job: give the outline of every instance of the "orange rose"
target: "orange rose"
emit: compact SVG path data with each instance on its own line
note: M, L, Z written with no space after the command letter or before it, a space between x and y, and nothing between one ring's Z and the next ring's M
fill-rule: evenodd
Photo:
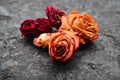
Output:
M49 48L49 55L50 55L52 59L59 61L65 62L66 61L70 58L72 57L70 56L72 56L74 51L79 47L79 41L80 43L79 38L80 37L76 36L76 33L74 32L72 32L64 30L63 31L59 31L55 33L52 33L50 37Z
M62 19L62 26L58 29L61 30L72 30L76 32L78 32L78 34L80 38L80 42L83 44L85 44L87 41L92 42L96 39L98 38L98 30L99 32L98 24L90 15L86 13L84 14L79 14L78 11L72 11L66 16L64 16L60 19Z
M47 47L50 39L50 33L44 33L39 36L40 37L34 38L33 43L34 45L39 46Z

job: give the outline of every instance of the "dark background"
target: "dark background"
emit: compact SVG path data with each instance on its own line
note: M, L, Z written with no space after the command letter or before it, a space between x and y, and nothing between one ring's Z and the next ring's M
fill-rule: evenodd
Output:
M0 80L120 80L120 0L0 0ZM21 37L19 29L21 22L22 22L26 19L30 18L35 19L41 17L46 17L45 14L45 8L47 5L51 5L56 6L66 11L67 13L74 9L79 10L80 14L86 12L93 16L99 23L100 29L101 29L99 33L99 39L94 42L94 44L88 44L80 46L75 52L74 56L68 62L64 63L58 63L51 60L48 53L48 50L46 49L36 47L32 44L32 40Z

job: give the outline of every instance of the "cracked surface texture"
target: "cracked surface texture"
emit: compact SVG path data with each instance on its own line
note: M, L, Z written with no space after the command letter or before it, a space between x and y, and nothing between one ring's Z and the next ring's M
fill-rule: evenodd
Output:
M0 80L120 80L120 0L0 0ZM35 46L32 44L32 40L21 37L19 29L21 22L25 20L30 18L35 19L39 17L46 17L45 14L45 8L47 5L51 5L56 6L66 11L67 13L74 9L79 10L80 14L86 12L93 16L99 23L100 29L101 29L99 33L99 39L94 42L94 44L88 44L80 46L75 52L74 56L66 63L58 63L51 60L49 56L48 51L47 49L39 48Z

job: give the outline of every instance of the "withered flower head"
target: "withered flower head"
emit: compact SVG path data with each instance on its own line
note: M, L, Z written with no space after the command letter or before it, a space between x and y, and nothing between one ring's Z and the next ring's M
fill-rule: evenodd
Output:
M53 26L58 29L61 25L61 17L66 14L65 13L64 11L57 8L53 6L47 6L46 9L46 15L50 21Z
M49 54L53 60L61 61L64 62L68 60L72 57L74 51L78 48L79 44L80 40L79 42L79 37L75 35L77 34L74 32L67 31L63 30L64 31L59 31L55 33L52 33L50 37L49 48Z
M74 10L76 11L71 11L67 16L63 16L62 19L62 25L59 30L71 30L71 29L76 32L78 32L78 34L80 38L80 42L83 44L85 44L87 42L92 42L96 39L98 38L98 33L99 29L97 21L91 16L90 15L86 13L82 14L79 14L78 11Z
M42 33L51 32L52 31L52 27L48 19L42 18L38 18L37 20L33 20L31 19L25 20L25 21L21 23L20 31L21 31L22 36L28 37L29 35L29 37L33 36L37 36L41 34Z
M20 31L21 31L22 36L26 36L24 37L28 36L31 36L39 34L39 32L35 30L35 21L31 19L27 19L29 20L25 20L25 21L21 23Z
M39 18L37 19L36 20L36 25L35 25L37 30L43 33L47 33L52 31L52 26L49 20L45 18Z

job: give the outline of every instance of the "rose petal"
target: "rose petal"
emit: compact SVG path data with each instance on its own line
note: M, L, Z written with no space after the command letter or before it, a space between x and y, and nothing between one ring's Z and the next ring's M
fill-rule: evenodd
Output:
M33 44L39 47L41 46L46 47L48 46L50 38L50 33L44 33L39 36L40 37L34 38Z

